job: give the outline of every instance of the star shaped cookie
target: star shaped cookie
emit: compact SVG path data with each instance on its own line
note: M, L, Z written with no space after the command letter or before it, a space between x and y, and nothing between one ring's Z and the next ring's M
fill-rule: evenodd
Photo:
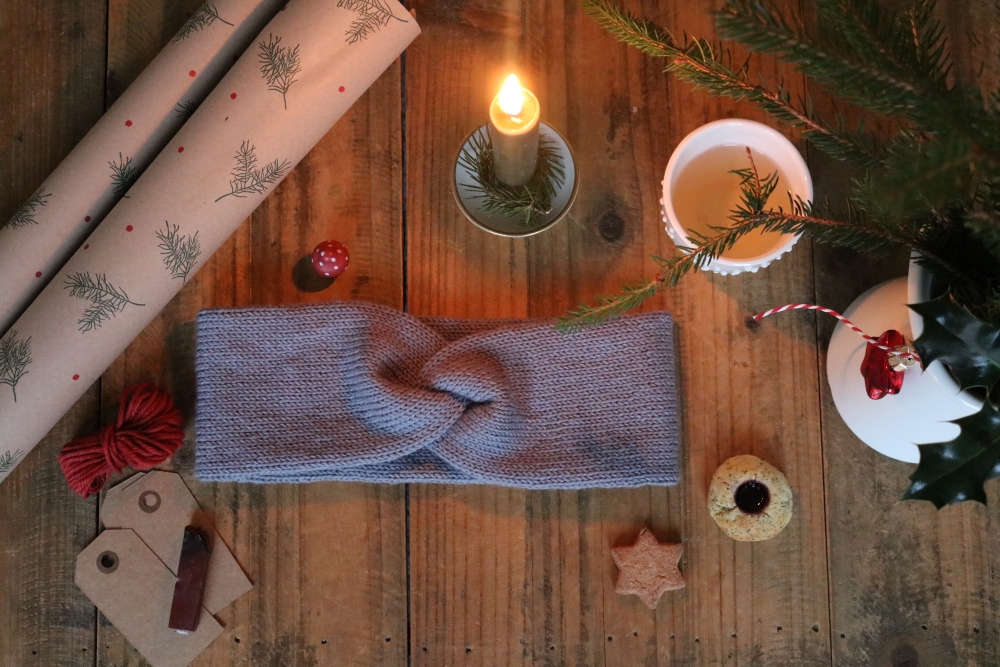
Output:
M664 592L685 588L685 582L678 565L683 549L683 544L660 544L647 528L643 528L636 541L632 546L612 547L612 556L619 569L619 576L615 590L620 595L636 594L651 609L655 609Z

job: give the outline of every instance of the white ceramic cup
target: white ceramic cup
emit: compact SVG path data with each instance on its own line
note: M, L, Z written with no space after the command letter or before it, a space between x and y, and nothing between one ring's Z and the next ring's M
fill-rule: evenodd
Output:
M780 193L791 192L792 196L811 202L813 197L812 181L807 165L794 145L779 132L758 122L742 119L726 119L709 123L694 130L681 141L670 157L662 184L662 197L661 202L666 230L676 245L690 247L694 245L689 238L674 209L672 191L679 174L694 158L711 149L721 146L749 147L752 152L765 155L781 168L786 178L777 186ZM799 237L789 235L767 253L758 256L744 259L732 259L721 257L709 263L703 268L724 275L754 272L765 267L791 249ZM720 174L720 179L735 175ZM785 201L782 205L787 211L788 205Z

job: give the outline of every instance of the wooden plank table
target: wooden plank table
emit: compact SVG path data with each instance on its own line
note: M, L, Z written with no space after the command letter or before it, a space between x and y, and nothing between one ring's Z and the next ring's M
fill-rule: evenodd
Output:
M327 484L262 486L199 483L193 474L193 440L173 461L255 583L254 591L220 614L226 632L194 663L199 667L568 665L855 666L997 665L1000 660L1000 496L991 482L989 508L970 503L936 512L928 503L898 503L911 467L881 457L856 440L836 413L825 380L825 345L833 326L810 315L788 316L752 333L742 324L746 315L780 303L813 300L840 309L876 281L904 273L906 261L879 262L805 243L761 274L733 277L695 274L648 306L672 311L679 327L685 475L679 487L537 493L483 486ZM424 33L254 214L0 488L0 666L144 665L142 658L72 584L73 560L99 530L99 502L74 497L64 484L55 456L66 439L112 420L121 389L144 378L169 386L188 417L193 414L193 320L200 308L346 299L366 299L425 315L476 317L546 317L656 272L649 255L671 252L659 216L660 179L669 154L686 132L715 118L739 116L770 122L750 107L708 97L662 74L661 65L611 40L570 0L420 0L414 3ZM198 4L196 0L8 0L0 4L0 172L0 220L8 217L130 83ZM489 99L510 70L518 71L543 102L543 118L567 135L576 153L583 188L568 221L527 241L493 238L464 221L452 198L451 162L466 133L485 121ZM778 539L752 545L723 537L705 511L707 485L718 463L737 453L756 453L785 471L795 491L795 517ZM645 524L662 540L684 541L687 589L667 595L655 612L615 593L610 547L631 542ZM943 8L955 37L958 73L996 84L1000 50L998 7L964 0ZM299 292L290 278L297 261L325 238L338 238L351 249L351 269L326 292ZM628 1L629 7L674 29L710 36L712 1ZM843 186L843 173L805 148L821 197ZM771 60L749 61L771 81L784 74L794 92L821 94Z

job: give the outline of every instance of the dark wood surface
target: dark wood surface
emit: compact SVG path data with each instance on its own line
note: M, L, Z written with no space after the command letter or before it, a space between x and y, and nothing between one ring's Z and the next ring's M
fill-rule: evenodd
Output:
M898 503L912 467L881 457L854 438L835 411L825 378L825 347L833 326L810 315L790 315L752 333L742 324L746 315L780 303L812 300L840 309L877 281L904 274L906 261L875 262L801 241L790 255L756 275L693 275L649 305L673 312L679 328L685 475L679 487L539 493L479 486L327 484L259 486L198 483L192 472L193 437L174 462L255 584L254 590L220 615L225 632L194 664L199 667L591 665L915 667L1000 664L1000 495L992 482L989 508L969 503L936 512L928 503ZM546 317L655 273L650 255L671 252L659 215L660 181L669 154L685 134L707 121L735 115L770 122L753 108L707 97L664 75L660 64L614 42L581 13L576 0L419 0L413 3L424 33L291 174L0 488L0 666L144 665L142 658L72 583L73 560L99 530L99 502L76 499L65 486L54 455L67 439L112 420L122 388L148 378L170 387L187 416L193 415L193 320L200 308L363 298L429 316ZM12 213L147 64L195 7L198 0L9 0L0 5L0 168L0 219ZM490 98L513 69L543 102L543 118L571 140L581 174L582 189L569 219L527 241L495 238L465 222L453 200L449 178L459 142L484 121ZM795 517L778 539L756 544L733 543L718 530L706 512L707 484L718 463L738 453L756 453L784 470L795 491ZM614 593L615 571L609 548L631 542L645 524L662 540L683 541L686 590L667 594L655 612ZM956 39L957 74L996 85L1000 61L997 7L963 0L942 8ZM351 269L327 291L302 292L291 279L297 262L326 237L339 239L351 249ZM629 1L629 7L679 31L710 36L712 2ZM820 194L840 192L845 175L804 147ZM772 61L753 58L749 66L772 80L784 75L793 91L824 96Z

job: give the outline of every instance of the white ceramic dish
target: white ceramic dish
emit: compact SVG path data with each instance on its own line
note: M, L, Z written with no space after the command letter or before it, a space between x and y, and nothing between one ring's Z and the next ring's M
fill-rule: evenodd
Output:
M938 361L922 372L918 365L907 370L900 393L874 401L867 396L860 368L866 349L866 341L845 326L837 325L831 338L827 356L827 372L834 404L847 426L868 446L889 457L911 463L918 463L920 455L917 445L951 440L960 433L959 426L948 422L975 413L982 407L982 402L969 392L960 392L957 383ZM929 299L930 289L925 271L913 262L908 279L899 278L874 287L858 297L843 314L871 335L879 335L887 329L896 329L912 342L922 327L922 319L905 305Z
M672 191L678 175L694 158L710 149L722 146L744 146L767 156L782 168L789 182L779 183L779 191L788 191L805 201L812 201L813 191L811 176L804 160L793 144L779 132L758 122L742 119L725 119L703 125L686 136L675 149L669 160L662 184L662 196L661 203L666 230L676 245L691 246L691 242L674 209ZM784 242L765 254L745 259L732 259L721 257L708 264L703 268L724 275L730 275L756 271L767 266L790 250L797 240L798 236L789 236Z

